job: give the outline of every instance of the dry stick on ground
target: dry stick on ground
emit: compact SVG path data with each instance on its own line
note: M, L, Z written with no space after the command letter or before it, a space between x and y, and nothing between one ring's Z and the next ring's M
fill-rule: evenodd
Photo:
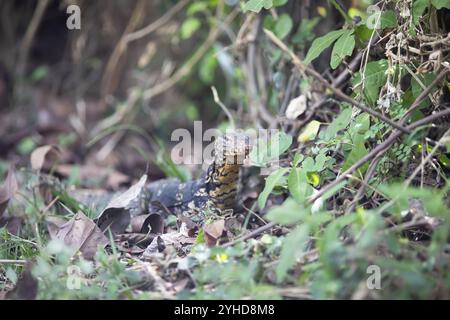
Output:
M373 110L361 103L355 100L344 93L340 89L336 88L325 79L317 72L303 63L295 54L295 53L286 46L280 39L275 36L272 32L265 29L264 31L273 43L279 47L283 51L289 55L294 65L302 71L309 75L313 77L331 91L335 95L342 100L351 104L361 110L387 123L393 127L397 129L406 133L409 133L405 128L394 121L388 118L382 114Z
M364 157L359 160L332 182L320 190L307 200L307 204L311 204L344 180L356 170L368 161L380 154L384 154L388 149L403 133L402 131L396 130L381 144L376 147ZM433 114L415 122L406 127L408 132L434 121L437 119L450 115L450 109L446 109L446 110ZM257 236L266 231L271 229L278 224L271 222L263 226L254 230L248 234L224 245L226 247L231 246L235 244ZM449 71L447 68L446 70L442 71L428 88L419 95L413 104L410 109L412 111L419 106L422 101L426 98L428 94L432 89ZM405 117L399 122L404 122L408 119L406 114Z

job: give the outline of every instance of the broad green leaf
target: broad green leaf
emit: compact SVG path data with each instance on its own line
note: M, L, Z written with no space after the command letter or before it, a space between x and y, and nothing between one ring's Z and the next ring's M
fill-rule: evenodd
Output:
M450 9L450 0L431 0L431 2L436 9L440 9L445 8Z
M263 9L261 8L270 9L273 5L273 1L271 0L249 0L251 1L247 1L243 6L244 13L246 11L250 11L258 13Z
M415 99L424 91L423 87L417 82L415 78L411 78L411 89L414 100ZM435 78L435 75L431 73L427 73L422 76L418 75L417 75L421 81L424 86L427 87L430 85ZM430 105L431 101L428 97L421 102L420 107L420 108L424 108Z
M304 219L309 212L309 208L306 208L301 205L292 198L287 198L282 205L272 207L269 211L267 215L268 220L278 224L285 225L292 225Z
M326 49L331 46L332 43L337 40L340 36L346 32L346 30L342 29L343 30L338 30L332 31L325 35L314 40L304 60L305 65L310 63L315 59Z
M306 172L310 172L315 171L315 163L313 158L311 157L306 157L302 163L302 170Z
M307 124L305 128L302 132L298 137L298 142L304 143L315 139L320 127L321 123L317 120L313 120Z
M349 154L345 157L345 161L342 167L342 171L344 171L351 167L354 164L360 159L365 156L368 152L365 146L364 141L365 143L364 135L362 134L357 134L353 139L353 145L351 150ZM367 168L368 164L367 163L358 169L359 174L363 174Z
M289 170L289 168L281 168L275 171L267 177L264 189L260 194L258 198L258 204L261 209L264 208L265 205L268 197L276 185Z
M181 27L180 31L182 40L183 39L187 39L191 37L199 28L201 24L199 19L195 18L187 18L189 19L185 20Z
M271 139L262 138L259 140L250 153L249 157L251 161L254 165L260 166L264 166L270 161L279 158L281 154L288 150L288 149L292 143L292 137L282 131L278 131L269 138Z
M336 69L345 57L351 55L354 49L355 45L355 39L353 34L354 30L345 30L345 32L336 42L333 47L331 55L330 65L332 69Z
M293 25L293 23L291 17L287 14L282 14L278 19L276 22L275 26L274 31L278 38L283 39L291 32Z
M387 77L386 72L388 68L388 64L387 60L379 60L377 61L369 62L366 67L365 71L364 82L364 95L366 96L367 100L370 105L375 105L378 99L380 89L386 82ZM361 83L362 77L359 71L355 76L352 82L354 87Z
M281 251L279 263L276 270L277 281L280 282L284 279L288 271L295 263L298 258L303 254L306 243L308 239L309 233L309 229L308 225L304 224L295 229L287 236L283 242L283 246Z
M346 108L341 111L341 112L337 118L330 124L325 132L321 138L327 141L334 139L339 131L344 129L348 126L351 121L352 117L352 109L350 108Z
M387 28L391 28L396 27L398 23L397 18L394 11L390 10L389 10L382 12L380 19L381 27L383 29Z
M292 169L288 177L288 187L290 192L292 196L296 201L300 203L304 203L307 198L312 194L312 187L309 185L306 171L300 168L292 168Z
M412 10L413 22L416 26L417 25L425 10L429 5L430 1L428 0L414 0L413 4L412 5Z

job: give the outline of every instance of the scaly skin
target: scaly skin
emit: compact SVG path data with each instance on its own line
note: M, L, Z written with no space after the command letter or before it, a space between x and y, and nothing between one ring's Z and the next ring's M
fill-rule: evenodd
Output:
M214 150L215 154L214 160L203 177L197 180L181 183L177 180L173 179L160 180L149 184L146 188L146 199L150 204L149 211L155 210L161 210L175 214L181 214L187 216L197 216L195 220L203 220L205 211L210 210L219 213L235 209L238 201L237 197L240 181L240 169L244 159L248 154L250 149L249 138L242 134L229 134L219 137L216 141Z
M129 213L131 217L144 214L155 213L165 216L172 214L191 217L194 222L202 223L205 219L205 214L210 211L219 214L235 209L238 203L238 191L240 183L240 169L244 159L250 151L250 145L248 136L241 134L227 134L216 139L214 147L215 156L206 173L199 179L182 183L176 179L165 179L152 182L145 186L140 195L125 208ZM115 192L107 192L100 194L94 194L77 191L73 191L68 194L88 207L98 210L105 207L112 199L121 193ZM45 184L58 193L64 193L65 187L54 178L41 176L41 183Z

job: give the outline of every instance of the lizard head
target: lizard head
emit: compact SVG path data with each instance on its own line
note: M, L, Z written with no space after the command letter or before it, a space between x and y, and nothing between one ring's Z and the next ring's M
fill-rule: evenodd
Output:
M242 165L245 158L249 155L251 148L250 137L243 133L236 132L232 133L228 133L217 138L214 145L215 159L216 163L223 163L231 165Z

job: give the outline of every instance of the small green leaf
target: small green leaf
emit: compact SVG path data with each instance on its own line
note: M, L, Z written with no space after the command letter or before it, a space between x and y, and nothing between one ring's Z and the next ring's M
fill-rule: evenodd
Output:
M346 108L341 111L341 112L337 118L329 125L323 136L324 141L329 141L335 138L336 138L337 133L341 130L345 129L349 124L351 121L352 117L352 109L350 108Z
M277 281L280 282L284 279L286 275L288 270L293 266L298 258L303 254L306 243L308 239L309 233L309 229L308 225L304 224L295 229L287 236L283 242L283 246L281 251L279 263L276 270Z
M247 1L243 6L244 13L246 11L250 11L258 13L263 9L261 8L270 9L273 5L273 1L271 0L249 0L251 1Z
M258 198L258 204L261 209L264 208L265 205L268 197L276 185L289 170L289 168L281 168L275 171L267 177L266 182L264 189L260 194Z
M346 30L346 32L338 39L334 45L332 50L331 57L330 65L332 69L336 69L345 57L351 55L354 49L355 45L355 39L353 34L354 30Z
M344 164L342 167L343 172L349 168L368 153L364 143L365 142L364 135L362 134L357 134L353 139L353 144L352 148L350 152L346 157ZM367 163L358 169L359 174L363 174L367 168L368 164Z
M287 14L282 14L278 19L275 25L274 31L278 38L283 39L291 32L293 25L293 23L291 17Z
M375 105L378 99L380 89L386 82L387 77L386 72L388 68L388 64L387 60L380 60L374 61L368 63L365 70L364 85L364 93L370 105ZM359 71L355 76L352 82L354 87L361 83L362 77Z
M292 169L288 177L288 187L291 194L294 199L299 203L303 203L312 193L312 188L308 182L307 172L299 168L292 168Z
M383 12L382 13L380 18L381 28L383 29L388 28L392 28L396 26L397 26L398 23L397 18L394 11L390 10L388 10Z
M412 11L413 21L414 25L417 25L419 23L421 16L422 18L423 13L425 10L429 5L430 1L428 0L414 0L414 1L412 5Z
M298 142L304 143L315 139L320 127L321 123L317 120L313 120L307 124L305 128L302 132L298 137Z
M292 136L287 134L282 131L278 131L269 138L268 140L266 136L259 140L250 153L249 157L252 163L257 166L264 166L270 161L276 159L288 149L292 143Z
M305 208L292 198L287 198L282 205L272 207L269 211L267 215L267 219L272 222L283 225L292 225L304 219L309 212L309 208Z
M337 40L340 36L346 32L346 30L342 29L343 30L338 30L332 31L323 36L318 38L314 40L304 60L305 65L310 63L315 59L326 49L331 46L332 43Z
M181 27L180 34L181 32L181 38L183 39L187 39L191 37L199 28L201 24L198 18L187 18L189 19L185 20Z

